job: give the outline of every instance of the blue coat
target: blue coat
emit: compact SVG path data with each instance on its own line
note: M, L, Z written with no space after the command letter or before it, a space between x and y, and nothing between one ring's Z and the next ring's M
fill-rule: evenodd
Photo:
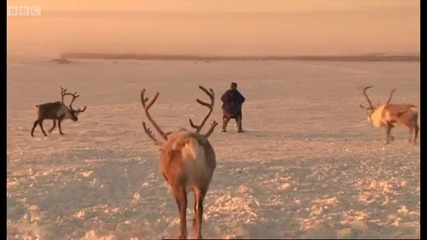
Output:
M229 89L222 95L221 100L223 103L222 108L225 116L226 115L227 115L232 118L239 114L242 110L242 106L245 100L245 99L241 93L237 90L233 89Z

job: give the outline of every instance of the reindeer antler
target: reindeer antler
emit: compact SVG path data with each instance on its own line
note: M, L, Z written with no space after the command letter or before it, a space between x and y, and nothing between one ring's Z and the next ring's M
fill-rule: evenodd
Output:
M199 125L195 125L191 119L189 119L189 120L191 127L195 128L197 133L199 133L202 128L207 120L208 118L211 114L213 110L214 102L214 92L210 87L209 91L204 87L203 86L199 86L199 87L204 93L208 95L211 101L211 103L207 103L199 99L196 99L197 102L203 106L207 107L209 110L207 114ZM218 123L214 121L211 125L210 129L208 131L205 135L207 138L211 134Z
M216 121L213 121L210 128L206 134L205 135L206 139L207 138L211 135L215 128L218 124Z
M85 105L82 110L81 108L78 109L74 111L76 112L80 112L78 113L84 112L87 108Z
M150 138L151 139L154 141L155 145L161 146L162 144L163 146L163 143L159 141L155 138L153 133L152 133L151 129L150 129L147 127L145 122L142 123L143 125L144 130L146 133Z
M366 92L367 90L373 87L374 86L369 86L363 87L362 85L361 89L362 88L364 96L365 96L369 104L369 108L374 108ZM361 108L365 108L361 103L360 106Z
M83 109L78 108L80 109L74 110L72 107L72 105L76 98L77 98L81 95L77 95L77 92L71 93L67 92L67 89L61 87L61 100L63 104L64 102L64 97L67 95L72 96L72 99L69 105L69 107L70 109L80 113L80 112L84 112L87 108L85 105Z
M64 103L64 96L66 95L67 89L66 89L62 87L61 88L61 102Z
M75 92L71 94L68 94L72 96L72 99L69 105L70 109L72 109L72 105L76 98L77 98L81 95L77 95L77 92Z
M142 89L141 94L141 103L144 110L144 112L146 116L149 121L154 127L162 137L165 140L167 140L167 134L164 133L153 119L150 114L149 111L150 107L154 104L160 94L157 92L153 99L147 104L149 100L149 99L144 97L145 91L145 89ZM145 122L143 122L143 126L144 130L149 137L153 140L156 145L162 145L163 143L157 140L154 136L151 130L147 127Z
M396 88L394 88L390 93L389 99L387 100L386 104L389 104L392 98L394 91L395 93Z

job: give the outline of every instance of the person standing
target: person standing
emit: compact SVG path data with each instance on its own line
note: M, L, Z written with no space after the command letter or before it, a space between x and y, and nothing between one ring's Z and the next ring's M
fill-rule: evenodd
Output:
M223 102L222 107L223 113L223 117L222 132L226 132L227 125L230 120L231 119L235 119L237 126L239 134L240 133L244 132L242 128L242 106L245 101L245 99L243 95L237 90L237 83L235 82L231 82L230 87L226 92L222 95L221 100Z

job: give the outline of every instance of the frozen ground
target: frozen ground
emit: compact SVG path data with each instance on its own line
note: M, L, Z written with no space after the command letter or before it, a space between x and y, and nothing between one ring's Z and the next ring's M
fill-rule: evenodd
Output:
M9 239L157 239L176 236L178 231L178 209L159 171L156 148L144 133L141 123L144 118L139 100L140 89L147 88L148 97L159 91L160 96L151 113L166 131L188 126L188 118L201 119L206 110L195 102L195 98L206 98L198 88L199 84L213 88L216 94L216 108L211 120L221 121L219 95L228 87L230 81L236 81L247 100L244 106L244 134L237 134L234 122L230 122L228 133L220 133L218 127L210 139L217 155L218 165L205 202L205 213L202 231L205 238L420 238L420 147L407 143L408 130L394 128L395 142L384 146L385 132L367 125L365 113L358 105L366 102L357 88L361 85L373 84L370 95L374 103L385 101L391 88L398 87L392 102L409 102L419 106L420 80L419 62L297 62L287 61L189 62L80 60L67 64L59 64L42 59L8 59L7 223ZM65 121L63 125L64 137L55 131L45 138L37 128L35 138L30 138L30 129L35 119L34 106L40 103L59 100L60 85L82 94L75 102L75 107L88 106L87 111L81 114L78 122ZM189 207L189 220L194 216ZM52 125L47 120L45 129Z

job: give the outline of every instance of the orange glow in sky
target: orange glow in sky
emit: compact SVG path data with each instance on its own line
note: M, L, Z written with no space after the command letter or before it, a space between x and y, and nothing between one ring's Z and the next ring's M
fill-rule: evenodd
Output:
M57 54L68 51L160 53L167 54L258 55L339 54L394 53L418 53L420 48L420 1L416 0L239 0L159 0L153 1L131 0L7 0L8 6L32 5L41 7L42 11L40 16L8 16L8 54Z

